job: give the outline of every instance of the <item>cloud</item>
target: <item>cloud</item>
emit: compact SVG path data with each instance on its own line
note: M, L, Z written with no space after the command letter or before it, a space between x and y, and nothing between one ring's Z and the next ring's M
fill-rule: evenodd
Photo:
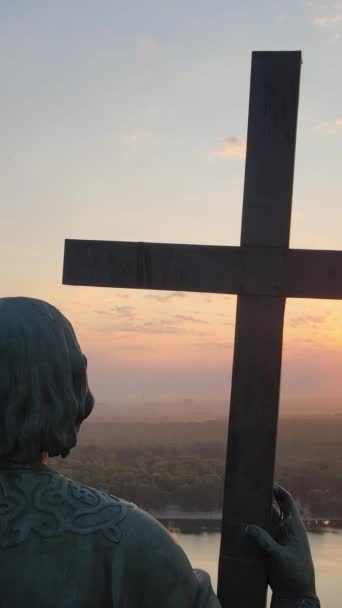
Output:
M118 306L108 310L97 309L92 311L102 316L107 320L104 323L97 327L97 331L111 333L161 334L207 336L212 334L207 331L203 332L198 329L189 329L184 326L184 323L192 323L195 325L209 325L208 321L196 317L192 315L180 314L176 314L165 319L146 321L141 321L137 319L135 314L136 308L132 306Z
M335 135L340 127L342 127L342 118L338 118L334 120L336 121L326 121L316 124L313 128L313 132L322 135Z
M208 324L208 321L200 319L191 315L177 314L173 316L173 318L175 321L184 322L188 322L202 324Z
M167 320L152 321L136 324L138 323L126 323L120 324L113 328L113 331L126 333L147 334L154 334L161 335L165 334L180 335L184 335L207 336L212 334L208 332L189 330L185 330L184 327L180 327L173 319Z
M336 134L337 130L337 121L333 123L326 121L325 122L319 123L313 127L313 132L320 135L332 135Z
M290 318L288 321L289 326L293 328L304 327L313 327L321 325L327 318L327 314L305 314L301 315Z
M223 158L244 158L246 151L246 144L245 144L235 136L230 136L224 139L224 143L221 149L216 152L215 156Z
M163 321L155 322L154 321L138 324L123 324L116 327L115 330L125 333L150 334L177 334L184 333L182 329L172 324L167 323L167 321Z
M112 318L116 316L129 318L131 319L135 316L135 312L136 308L133 306L123 305L119 305L114 307L110 307L107 309L96 309L92 311L99 315L104 316L108 316Z
M316 26L321 27L333 27L337 25L342 22L342 13L336 13L338 14L328 16L314 17L313 22Z
M120 316L128 317L132 318L135 314L135 312L136 308L133 306L125 305L115 306L115 312Z
M175 300L176 299L181 299L185 298L187 294L185 292L177 291L176 292L172 292L164 294L149 294L145 296L147 299L151 299L155 300L159 302L170 302Z

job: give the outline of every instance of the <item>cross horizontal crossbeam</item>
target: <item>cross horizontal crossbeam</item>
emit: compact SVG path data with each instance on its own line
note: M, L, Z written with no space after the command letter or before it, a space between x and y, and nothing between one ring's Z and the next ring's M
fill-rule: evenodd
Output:
M65 245L63 283L73 285L83 285L101 287L114 287L147 289L244 295L278 296L299 298L342 299L342 251L291 249L278 247L248 246L243 247L145 243L141 242L95 241L67 239Z

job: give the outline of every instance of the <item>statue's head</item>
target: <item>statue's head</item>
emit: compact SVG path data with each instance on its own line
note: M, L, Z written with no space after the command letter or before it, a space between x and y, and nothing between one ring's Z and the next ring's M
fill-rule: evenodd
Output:
M87 362L81 350L71 324L54 306L40 300L21 297L0 298L0 459L14 462L31 463L40 461L42 452L47 452L51 456L66 456L77 441L77 434L81 423L92 411L94 400L87 383Z

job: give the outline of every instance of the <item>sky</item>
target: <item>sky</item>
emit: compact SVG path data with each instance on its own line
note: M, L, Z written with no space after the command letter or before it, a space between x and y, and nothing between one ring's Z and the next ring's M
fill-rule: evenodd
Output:
M291 247L341 250L342 132L342 3L299 0L274 1L130 0L2 0L0 4L0 74L2 85L0 121L1 296L28 296L43 299L57 306L71 321L88 360L89 381L96 398L103 401L194 399L228 399L233 349L236 297L65 286L61 285L64 238L239 245L240 234L251 56L252 50L301 50L303 54L291 235ZM341 397L342 303L334 301L288 300L286 309L281 395L285 397Z

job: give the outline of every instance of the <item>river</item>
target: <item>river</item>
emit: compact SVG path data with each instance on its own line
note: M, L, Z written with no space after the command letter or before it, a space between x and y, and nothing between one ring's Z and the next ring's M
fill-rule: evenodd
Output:
M326 528L313 533L309 533L309 538L315 565L317 592L320 598L322 607L333 608L341 608L342 602L342 531ZM173 530L173 534L183 548L194 568L201 568L207 571L211 576L213 588L217 589L217 570L220 536L219 532L186 533Z

